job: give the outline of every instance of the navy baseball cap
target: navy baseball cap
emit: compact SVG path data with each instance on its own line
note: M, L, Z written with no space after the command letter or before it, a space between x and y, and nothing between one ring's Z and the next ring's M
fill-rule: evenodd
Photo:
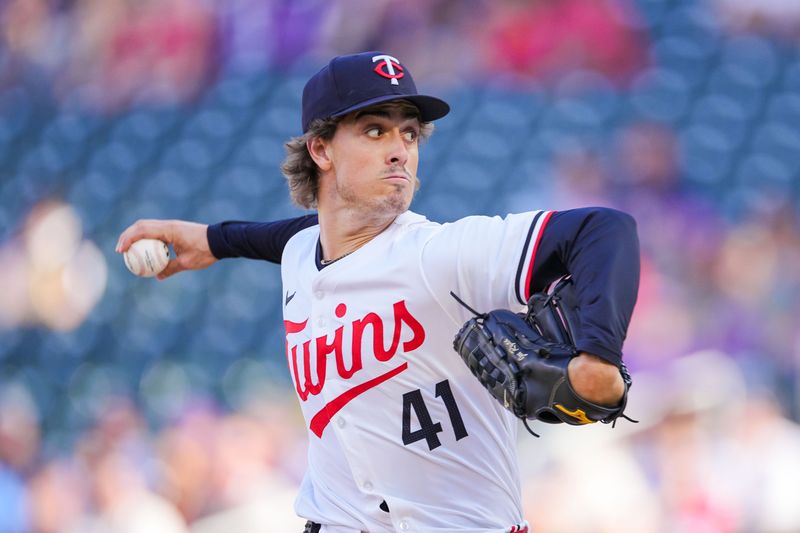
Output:
M402 99L410 101L419 109L421 122L429 122L443 117L450 111L449 104L438 98L418 94L415 84L409 70L395 58L383 52L374 51L335 57L309 80L304 88L302 100L302 125L304 134L314 120L341 116L360 109L383 102Z

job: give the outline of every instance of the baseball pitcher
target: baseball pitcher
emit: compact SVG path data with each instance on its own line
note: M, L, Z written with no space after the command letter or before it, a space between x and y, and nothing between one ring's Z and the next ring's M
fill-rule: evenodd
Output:
M520 419L577 425L613 421L623 414L630 379L622 362L622 347L637 294L639 275L638 242L633 218L621 212L603 208L527 212L500 217L473 216L443 225L409 210L416 188L420 141L431 135L432 123L450 111L443 100L418 93L408 67L387 53L369 52L334 58L308 81L302 97L302 135L288 141L283 169L293 201L317 214L267 223L225 222L209 226L181 221L138 220L121 235L117 250L123 252L138 238L158 238L172 244L177 254L159 278L184 270L203 268L222 258L243 257L280 263L287 364L305 419L309 440L308 467L296 501L296 513L308 521L305 531L329 533L388 532L525 532L529 526L523 516L515 443Z

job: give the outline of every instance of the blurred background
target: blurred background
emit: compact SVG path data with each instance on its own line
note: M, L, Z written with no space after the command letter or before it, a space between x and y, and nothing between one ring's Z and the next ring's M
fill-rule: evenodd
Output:
M381 48L410 65L421 90L444 97L454 109L422 149L421 188L413 209L437 221L470 215L607 204L635 215L642 245L643 278L624 357L635 376L628 413L641 423L587 428L542 427L542 439L520 435L526 515L537 532L800 532L800 229L800 2L791 0L6 0L0 2L0 532L300 531L302 524L290 507L305 464L305 431L285 364L278 266L234 259L160 283L133 277L113 250L120 231L139 218L271 220L297 215L278 169L285 140L299 133L301 86L334 54Z

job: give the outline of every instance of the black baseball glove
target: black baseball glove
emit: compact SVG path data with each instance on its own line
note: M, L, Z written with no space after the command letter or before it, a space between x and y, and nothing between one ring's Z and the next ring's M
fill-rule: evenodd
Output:
M606 408L581 398L573 389L568 379L567 368L569 361L579 354L574 345L573 331L578 331L580 325L571 277L565 277L548 293L536 293L528 300L528 313L515 313L509 310L500 309L481 314L476 312L452 293L457 300L476 315L465 323L454 339L454 349L458 352L473 374L500 403L524 421L527 429L534 435L527 423L527 419L536 419L549 423L567 423L573 425L582 425L597 422L611 423L621 416L629 420L624 414L631 378L623 363L620 370L625 383L625 391L619 406Z

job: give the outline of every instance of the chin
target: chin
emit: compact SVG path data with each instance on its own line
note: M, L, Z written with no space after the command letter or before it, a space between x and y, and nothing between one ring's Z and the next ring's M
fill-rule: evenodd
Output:
M403 191L397 191L399 192L389 196L384 199L382 209L387 212L398 215L403 213L409 209L411 202L411 198L407 196Z

